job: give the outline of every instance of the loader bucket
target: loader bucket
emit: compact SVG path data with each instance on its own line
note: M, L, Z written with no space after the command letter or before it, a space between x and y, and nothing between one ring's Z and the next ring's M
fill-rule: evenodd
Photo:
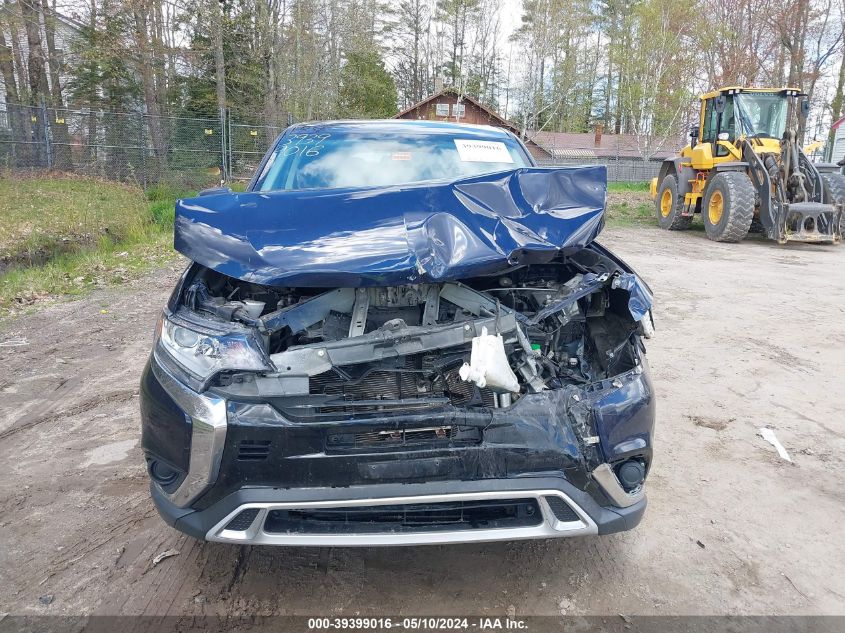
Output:
M840 219L842 210L840 206L815 202L785 203L781 208L778 240L781 244L791 241L811 243L837 243L841 237L839 233Z

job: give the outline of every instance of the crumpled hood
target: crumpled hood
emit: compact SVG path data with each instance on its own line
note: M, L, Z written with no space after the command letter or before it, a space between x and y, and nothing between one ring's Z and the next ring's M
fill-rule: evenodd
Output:
M345 287L438 282L494 273L514 265L548 262L557 252L573 253L593 241L603 226L606 192L606 168L602 166L549 168L525 168L457 180L449 183L419 183L399 186L295 191L231 193L204 196L177 201L174 247L186 257L216 271L245 281L276 286Z

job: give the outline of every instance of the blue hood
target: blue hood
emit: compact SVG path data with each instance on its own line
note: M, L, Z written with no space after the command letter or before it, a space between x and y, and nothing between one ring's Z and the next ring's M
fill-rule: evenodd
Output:
M453 280L494 273L515 265L547 262L560 252L571 253L591 243L602 229L606 194L606 167L600 166L552 168L525 168L457 180L449 183L418 183L399 186L293 191L229 193L179 200L176 207L174 248L190 259L225 275L264 285L327 287L381 286Z

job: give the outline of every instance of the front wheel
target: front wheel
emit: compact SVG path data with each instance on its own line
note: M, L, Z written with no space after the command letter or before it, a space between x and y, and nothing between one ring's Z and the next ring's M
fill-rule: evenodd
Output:
M842 205L845 209L845 174L829 173L822 176L831 195L832 203L836 205ZM840 217L839 228L840 237L845 238L845 210Z
M674 175L667 175L660 184L655 200L656 214L657 220L660 227L667 230L683 230L688 229L692 221L692 216L687 217L681 215L683 210L683 201L679 200L678 185L678 181Z
M706 232L709 239L720 242L739 242L748 234L754 216L755 190L750 178L744 172L722 172L713 176L707 186L702 206L702 216Z

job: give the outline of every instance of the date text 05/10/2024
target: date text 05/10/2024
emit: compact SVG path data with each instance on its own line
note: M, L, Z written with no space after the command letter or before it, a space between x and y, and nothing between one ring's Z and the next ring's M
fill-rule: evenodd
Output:
M387 617L319 618L309 618L307 624L308 630L396 630L400 631L429 630L472 630L483 631L506 630L521 630L525 632L528 628L527 623L524 619L493 617L479 617L475 618L459 617L442 617L429 616L425 617L405 617L398 619Z

